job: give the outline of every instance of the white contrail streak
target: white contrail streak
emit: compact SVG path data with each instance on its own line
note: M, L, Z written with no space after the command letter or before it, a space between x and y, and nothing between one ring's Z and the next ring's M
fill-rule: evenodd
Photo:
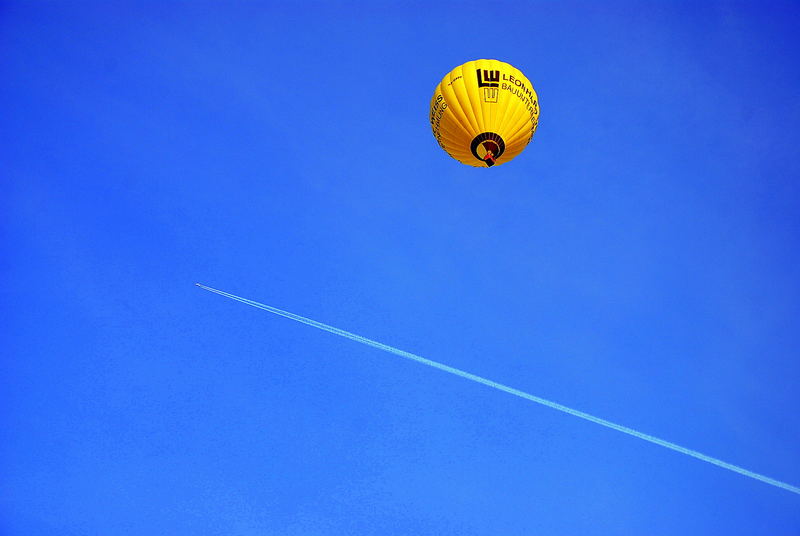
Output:
M246 304L346 338L426 365L499 390L606 427L655 444L701 460L734 472L800 495L800 488L748 470L701 453L638 431L513 388L450 366L439 363L422 357L311 319L222 291L197 283L198 287Z

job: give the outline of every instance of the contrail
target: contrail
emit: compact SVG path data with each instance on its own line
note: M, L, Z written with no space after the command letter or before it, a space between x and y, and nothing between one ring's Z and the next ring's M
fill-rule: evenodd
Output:
M687 448L583 412L458 369L425 358L311 319L200 284L196 283L198 287L246 304L346 338L426 365L548 407L655 444L698 459L734 472L800 495L800 488L748 470Z

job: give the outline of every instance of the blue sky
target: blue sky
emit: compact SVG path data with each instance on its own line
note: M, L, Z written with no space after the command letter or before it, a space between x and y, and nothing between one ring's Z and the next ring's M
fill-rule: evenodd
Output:
M797 534L800 530L800 497L644 442L199 290L198 281L354 332L660 437L789 483L800 486L800 328L800 237L798 135L800 120L800 8L797 3L326 3L10 3L0 5L0 304L0 530L5 534L478 534ZM477 58L501 58L522 70L540 93L541 123L531 145L512 163L490 169L465 167L443 153L429 132L428 103L436 83L456 65Z

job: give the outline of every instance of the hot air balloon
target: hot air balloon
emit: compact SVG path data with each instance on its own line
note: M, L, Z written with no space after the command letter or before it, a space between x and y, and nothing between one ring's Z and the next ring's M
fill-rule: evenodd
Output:
M489 167L510 161L524 149L532 138L538 124L539 110L537 95L531 83L522 72L509 64L498 60L479 59L458 66L445 76L434 92L430 106L430 121L434 136L439 144L449 155L462 163L476 167Z

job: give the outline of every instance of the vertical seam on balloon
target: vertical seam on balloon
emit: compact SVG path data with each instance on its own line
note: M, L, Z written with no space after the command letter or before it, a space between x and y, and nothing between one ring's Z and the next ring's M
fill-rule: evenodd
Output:
M528 117L524 117L523 120L520 120L516 129L512 131L513 133L510 139L510 143L515 143L518 139L522 139L529 131L530 133L530 128L526 128L529 123L532 123L532 119L526 107L524 112L528 113ZM538 126L538 112L535 116L537 120L537 128ZM538 109L538 94L537 96L537 111ZM531 137L535 132L535 127L534 130L531 134Z
M463 65L456 67L456 69L459 69L459 74L463 82L460 87L462 87L463 91L466 95L466 103L461 102L458 91L455 88L455 86L451 86L455 95L458 100L462 110L470 123L472 137L480 133L480 126L478 123L476 115L473 109L469 93L464 75Z
M513 100L513 95L504 93L509 103L506 108L506 113L503 119L503 121L499 128L501 131L505 131L509 126L516 124L516 118L519 112L520 108L520 104Z
M467 148L471 139L471 135L463 128L461 124L445 124L441 126L439 132L446 147L443 147L448 154L457 160L465 164L469 164L473 160L473 156Z
M530 113L524 103L521 106L520 110L524 111L522 118L512 125L516 128L511 129L510 144L525 136L519 134L523 132L525 133L530 132L530 128L524 128L530 123L532 123L533 119L530 115ZM531 100L536 103L536 108L537 112L535 116L538 124L539 109L538 102L538 96L532 83L520 72L521 78L530 86L531 92L537 97ZM532 136L535 132L535 128L531 135Z
M503 129L509 129L509 143L512 139L516 139L518 133L529 120L530 122L530 113L522 102L517 102L513 113L508 117L503 125ZM508 97L513 99L513 95ZM525 78L526 81L530 82Z
M453 104L446 96L444 88L449 86L444 85L445 81L450 77L450 73L447 74L437 88L438 93L442 95L444 101L447 105L447 109L444 110L439 129L440 134L448 129L445 128L448 122L444 117L452 118L455 123L465 132L468 132L472 129L468 126L465 126L461 121L458 114L454 113L450 108L455 107L461 112L461 106L455 93L451 88ZM449 153L453 152L446 149L445 150Z
M465 132L470 132L474 129L469 120L468 114L463 108L458 96L457 92L452 85L448 85L447 88L452 95L454 103L449 101L451 100L445 99L448 105L448 108L455 106L460 114L462 116L467 119L467 124L465 125L457 113L452 112L452 116ZM451 76L452 72L446 76L446 79ZM442 89L442 93L444 96L444 86Z
M501 121L500 119L497 129L497 133L504 132L509 122L514 116L516 112L516 108L512 105L513 101L505 100L506 96L503 92L503 97L502 97L506 104L503 108L503 116ZM507 63L504 65L509 65L510 68L512 66ZM498 86L498 92L500 89ZM498 99L499 102L499 96Z
M478 123L478 134L480 134L487 131L483 108L480 96L480 88L477 88L476 96L478 100L477 104L473 103L472 95L467 88L467 94L471 105L476 111L476 120ZM478 61L483 61L485 60L468 61L465 65L472 64L473 67L468 70L472 73L475 69L479 69ZM480 117L478 120L478 111L480 113ZM465 88L468 86L465 83ZM463 72L463 65L462 70Z

